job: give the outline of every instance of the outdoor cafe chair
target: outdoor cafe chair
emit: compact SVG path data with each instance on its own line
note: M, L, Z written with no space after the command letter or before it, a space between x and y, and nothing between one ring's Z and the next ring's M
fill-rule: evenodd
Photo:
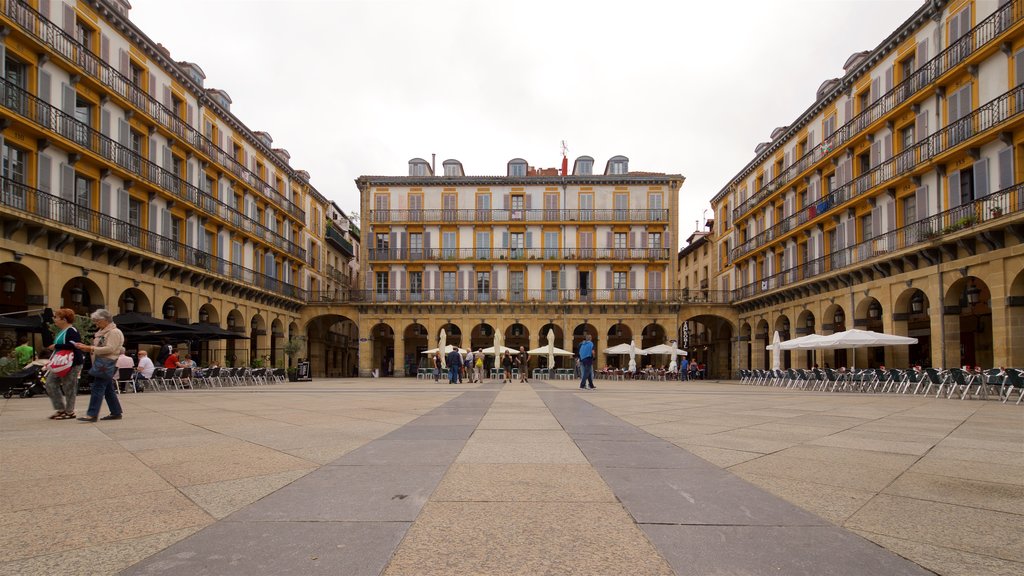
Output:
M167 368L155 368L149 381L151 383L153 390L162 389L166 390L167 385L165 380L166 378Z
M123 385L126 392L129 386L131 386L133 392L137 392L134 382L134 376L135 372L134 368L119 368L116 380L116 390L119 394Z
M946 383L948 376L934 368L927 368L923 370L922 382L928 383L923 392L924 395L928 395L933 385L938 387L936 397L940 394L943 387Z
M1015 404L1019 405L1024 397L1024 376L1019 369L1008 368L1004 370L1006 379L1004 387L1008 387L1005 393L1003 401L1004 402L1009 399L1011 394L1015 388L1022 390Z

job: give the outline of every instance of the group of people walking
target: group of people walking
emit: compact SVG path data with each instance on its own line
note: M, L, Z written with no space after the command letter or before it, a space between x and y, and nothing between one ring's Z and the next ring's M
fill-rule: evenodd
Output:
M485 356L481 349L467 351L464 355L459 348L455 347L444 356L442 362L442 350L437 350L433 356L434 372L434 382L439 381L446 367L450 384L461 384L466 378L471 383L482 383L485 376ZM519 352L515 357L508 349L501 355L496 367L500 370L500 376L503 382L511 382L514 367L519 367L520 382L529 382L529 353L521 346Z
M52 352L46 382L47 392L55 412L50 418L56 420L76 419L83 422L95 422L99 420L117 420L123 418L123 411L114 388L117 371L117 361L123 350L124 336L113 321L113 316L108 310L102 309L93 312L90 317L97 329L90 344L84 344L80 333L74 326L75 313L72 309L62 308L54 312L54 323L58 330L53 343L47 348ZM90 402L85 416L77 416L75 409L79 380L85 361L85 353L91 354L91 367L88 374L92 377ZM110 413L100 419L99 412L105 399Z

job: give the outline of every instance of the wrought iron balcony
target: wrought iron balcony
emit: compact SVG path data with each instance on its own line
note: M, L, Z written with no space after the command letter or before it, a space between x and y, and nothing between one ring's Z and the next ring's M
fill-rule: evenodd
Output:
M282 208L301 222L305 221L305 212L222 149L137 85L65 32L62 28L43 16L22 0L1 0L4 5L3 14L15 23L19 29L39 42L50 47L68 62L98 81L161 125L225 168L254 189L262 193L276 205Z
M669 213L667 209L515 209L404 209L402 210L375 210L370 213L370 223L389 223L394 224L432 222L455 223L480 223L485 222L506 223L529 222L551 222L570 223L574 222L601 223L618 223L622 222L645 223L669 223Z
M180 199L191 203L247 232L258 235L263 240L300 259L305 259L306 251L297 245L192 185L177 175L152 162L133 151L4 79L0 79L0 105L42 129L60 135L77 145L119 166L132 175L157 187Z
M88 233L105 239L113 244L119 244L149 253L161 262L175 262L241 283L297 300L307 300L307 292L279 280L245 268L204 251L156 234L143 228L78 205L73 202L47 193L3 177L0 181L0 211L12 211L20 215L41 218L56 228L77 233Z
M620 304L662 303L673 304L730 304L732 291L700 290L597 289L587 290L518 290L497 289L479 290L475 288L463 289L450 289L412 290L342 290L315 292L310 294L309 304L360 303L443 304L515 304L546 305L579 303Z
M663 248L581 248L569 249L547 248L455 248L403 249L390 248L380 249L370 248L368 252L369 261L396 261L400 262L421 261L474 261L478 260L521 261L569 260L576 261L601 260L667 260L669 256L669 249Z
M796 179L814 165L834 152L900 105L940 79L944 74L962 62L969 56L987 47L1013 25L1024 18L1024 0L1012 0L998 9L966 34L930 60L884 95L825 139L748 198L733 209L733 220L737 221L770 196Z
M813 204L781 220L769 228L734 248L732 256L735 260L781 237L801 225L818 218L822 215L856 197L864 195L877 188L909 175L924 164L938 160L940 156L987 131L994 130L1024 116L1024 84L1000 96L977 109L969 115L934 133L912 147L882 163L873 169L842 185Z
M918 221L846 248L841 249L734 290L734 301L740 301L803 281L862 265L866 261L893 254L905 249L940 241L944 236L956 234L963 230L984 226L993 222L1018 216L1024 212L1024 182L974 201Z
M355 255L352 243L346 239L342 233L333 226L326 226L326 240L337 246L343 253L350 257L354 257Z

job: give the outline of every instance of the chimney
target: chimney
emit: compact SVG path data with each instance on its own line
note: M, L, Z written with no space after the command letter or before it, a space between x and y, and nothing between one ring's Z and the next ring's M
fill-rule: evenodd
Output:
M436 153L432 153L431 171L432 175L436 175Z
M568 171L568 161L567 157L563 154L561 173L563 176L567 175Z

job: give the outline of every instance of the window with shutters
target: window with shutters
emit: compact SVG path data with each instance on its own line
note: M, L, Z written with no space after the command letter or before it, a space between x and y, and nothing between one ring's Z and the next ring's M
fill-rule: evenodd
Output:
M613 257L620 260L628 258L628 233L613 233L613 244L612 248L614 248Z
M423 272L409 272L409 291L414 300L419 300L423 292Z
M374 246L376 254L376 259L387 259L389 256L390 242L389 233L376 233L374 237Z
M515 194L510 196L510 203L509 207L511 211L510 214L510 219L514 221L522 221L524 218L524 210L525 200L523 194Z
M378 296L386 296L389 290L389 276L388 272L375 272L375 289Z
M455 301L456 297L457 281L457 272L453 271L444 271L442 274L442 286L444 293L444 299L447 301Z
M184 119L185 113L185 104L183 100L177 96L172 94L171 99L171 114L175 117L179 119Z
M949 146L953 146L969 138L973 131L970 117L972 109L972 84L968 83L954 92L947 99L947 109L948 123L951 127L949 133Z
M95 46L98 36L94 28L80 18L76 18L75 27L75 38L87 51L77 50L77 63L82 67L88 70L91 74L95 74L97 69L97 61L85 52L97 53L98 51Z
M492 218L492 213L491 194L489 193L478 193L475 198L476 218L476 222L489 222Z
M90 129L93 125L93 121L94 105L80 95L76 95L74 109L74 118L77 122L74 126L72 139L84 146L89 146L90 142Z
M970 54L971 46L971 42L968 37L971 26L971 7L969 3L965 8L952 15L948 20L948 66L951 67L963 59Z
M5 180L13 181L16 185L4 184L0 198L0 203L22 209L26 209L26 189L16 184L27 184L26 173L26 165L27 153L21 149L8 145L7 140L3 140L2 157L2 175Z
M409 241L409 258L413 260L420 260L425 258L423 233L415 232L417 233L409 233L408 239Z
M525 258L525 253L524 249L525 245L524 240L524 234L520 232L509 233L509 237L510 259L521 259Z
M409 220L415 222L421 221L423 216L423 202L424 204L423 194L410 194L408 198L409 206Z
M457 193L444 193L442 196L442 220L445 222L453 223L457 221L458 215L457 217L458 198Z
M490 283L491 279L491 275L490 272L476 272L476 287L477 299L482 300L489 295L491 287Z
M629 221L629 193L614 193L614 206L615 210L614 215L614 219L620 221Z
M612 288L618 292L624 292L628 285L627 283L628 279L627 276L627 272L613 272L613 284Z
M554 231L545 231L543 235L544 249L544 259L554 259L559 257L559 233Z
M559 194L557 193L544 193L544 220L551 221L560 221L559 200Z
M390 221L390 215L389 211L390 207L390 195L386 193L374 195L374 213L371 219L376 222L385 222Z
M524 161L517 161L513 160L508 165L508 177L525 177L527 174L527 163Z
M649 220L662 220L663 202L663 194L659 192L657 193L648 193L648 208L651 212Z
M823 130L824 138L830 138L837 129L837 114L834 112L823 120ZM830 148L825 150L826 153L830 151Z
M453 231L442 231L441 238L442 258L448 260L457 259L457 232Z
M662 232L652 232L648 234L648 244L647 248L652 249L660 249L663 247L662 242Z
M860 218L861 236L861 241L868 241L874 237L874 232L872 224L872 219L871 214Z
M476 259L485 260L490 258L491 238L490 232L486 231L476 231Z
M594 197L592 193L581 193L579 196L580 220L583 221L592 221L594 217Z
M174 243L181 243L183 235L182 231L184 226L184 220L175 216L171 216L170 221L170 229L167 234Z
M93 204L93 192L94 182L76 173L74 176L74 201L76 206L87 210L75 210L76 217L75 224L79 229L86 230L90 230L90 214L86 211L92 208Z
M22 90L26 90L27 86L26 79L26 65L8 55L4 60L5 68L4 77L9 85ZM16 90L4 90L4 104L9 108L25 114L27 101L22 93Z
M558 292L560 288L559 282L560 272L556 270L548 270L544 272L545 289L546 289L544 300L550 302L554 302L559 300L559 294Z

